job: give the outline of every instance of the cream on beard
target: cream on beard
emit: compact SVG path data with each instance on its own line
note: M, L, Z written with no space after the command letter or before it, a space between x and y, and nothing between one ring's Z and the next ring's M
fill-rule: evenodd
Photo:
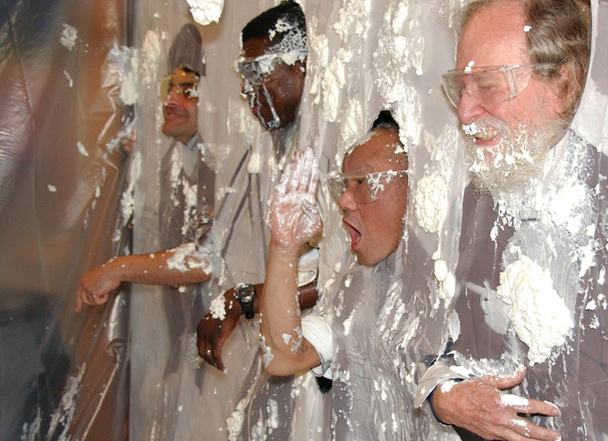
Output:
M495 199L500 199L503 195L521 192L532 178L540 174L547 154L557 141L563 135L564 125L562 121L555 121L546 125L544 129L539 131L521 124L516 130L510 129L503 121L493 118L461 126L468 139L465 152L465 160L473 182L478 189L488 193ZM495 136L500 136L498 143L491 146L478 145L476 141L490 139Z

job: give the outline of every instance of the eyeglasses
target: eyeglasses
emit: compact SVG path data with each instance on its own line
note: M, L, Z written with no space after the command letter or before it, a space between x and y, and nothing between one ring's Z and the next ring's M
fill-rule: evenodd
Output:
M170 93L174 93L181 97L188 99L198 99L199 95L198 90L198 78L196 74L192 73L178 73L176 74L171 74L162 76L159 81L159 97L161 101L164 101Z
M520 64L515 65L469 67L451 70L442 75L442 84L447 95L452 104L458 109L463 94L469 95L480 107L491 106L509 101L521 94L528 87L533 71L546 70L554 70L557 66L553 64Z
M330 192L337 201L345 191L348 191L354 201L358 204L364 204L376 201L379 192L381 192L385 189L385 185L389 183L394 179L400 176L407 175L407 170L390 170L381 172L367 173L343 173L333 172L327 178L327 184Z
M285 53L271 53L252 58L241 58L234 63L234 67L244 80L248 81L252 84L256 86L267 80L267 78L274 70L278 62L288 59L297 59L298 53L294 51Z

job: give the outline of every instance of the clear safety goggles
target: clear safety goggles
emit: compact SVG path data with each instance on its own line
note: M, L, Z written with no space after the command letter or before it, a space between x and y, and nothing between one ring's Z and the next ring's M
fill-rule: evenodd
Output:
M184 73L170 74L162 76L159 81L159 97L161 101L165 101L165 100L169 94L174 93L180 97L187 99L196 99L199 97L198 88L198 78L196 74L192 73Z
M521 94L528 87L533 71L556 69L556 65L550 64L518 64L516 65L469 67L451 70L442 75L442 83L445 91L451 103L458 109L463 94L469 95L477 105L484 107L495 105L509 101Z
M366 204L376 201L379 192L382 192L387 184L397 178L407 174L407 170L390 170L381 172L367 173L342 173L334 172L329 174L327 178L327 185L333 197L338 201L344 192L348 191L350 195L357 204Z
M290 58L294 53L290 52L288 53L271 53L252 58L241 58L234 63L234 67L244 80L248 81L252 84L256 86L267 80L267 77L272 73L279 62Z

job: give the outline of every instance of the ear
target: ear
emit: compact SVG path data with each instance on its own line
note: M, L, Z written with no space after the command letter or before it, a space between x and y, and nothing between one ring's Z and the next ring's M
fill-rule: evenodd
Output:
M571 64L565 64L560 67L559 72L551 81L552 89L561 100L563 108L561 113L569 113L575 106L582 92L582 86L584 82L583 74L584 74L580 68Z

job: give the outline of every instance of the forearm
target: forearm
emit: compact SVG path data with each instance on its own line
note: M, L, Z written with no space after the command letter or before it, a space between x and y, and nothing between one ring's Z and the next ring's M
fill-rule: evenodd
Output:
M152 285L173 286L189 285L204 282L210 278L209 271L205 269L205 265L195 256L185 254L175 250L169 250L150 254L123 256L117 258L107 263L109 267L108 271L112 272L116 278L122 282L128 282Z
M276 375L288 375L318 365L320 360L314 348L302 337L301 328L301 318L297 280L298 250L274 246L270 244L266 277L259 307L261 317L260 328L263 339L266 367L269 372ZM312 291L307 290L309 297Z

